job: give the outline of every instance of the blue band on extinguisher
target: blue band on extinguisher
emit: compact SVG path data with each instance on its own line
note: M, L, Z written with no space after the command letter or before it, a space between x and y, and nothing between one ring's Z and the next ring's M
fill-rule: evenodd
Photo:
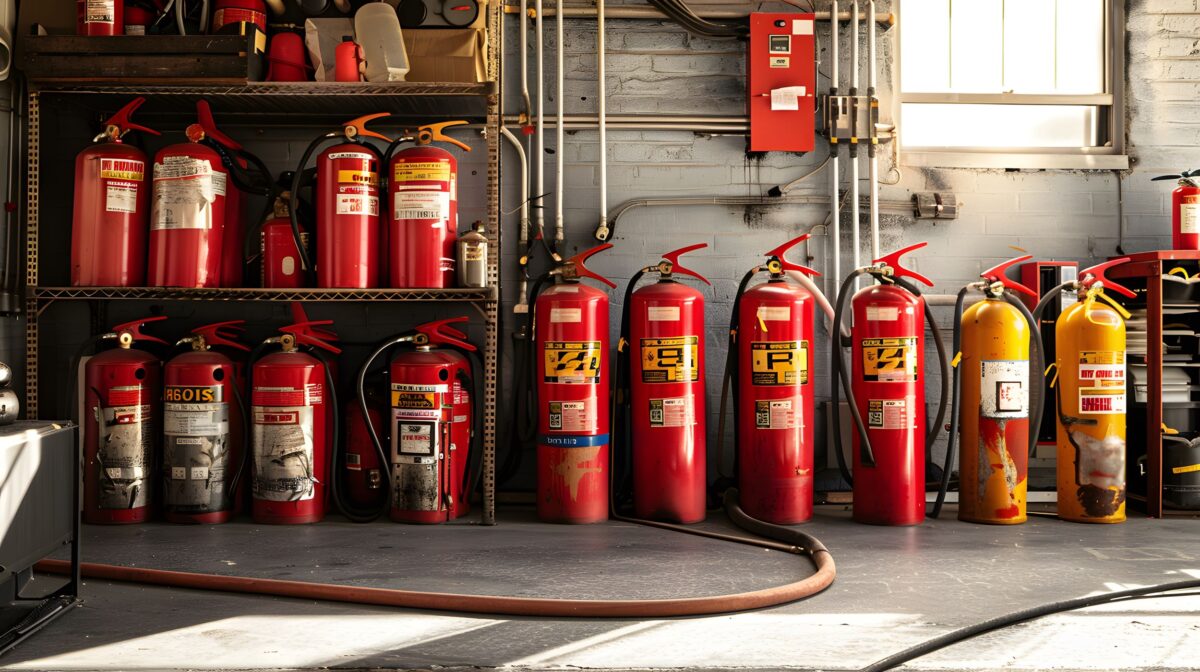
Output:
M571 448L580 447L589 447L607 445L609 442L609 433L594 435L552 435L540 434L538 438L539 444L555 447Z

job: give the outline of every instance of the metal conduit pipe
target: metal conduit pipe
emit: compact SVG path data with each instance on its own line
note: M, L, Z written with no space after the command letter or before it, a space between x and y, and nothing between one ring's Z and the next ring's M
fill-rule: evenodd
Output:
M850 65L851 81L848 93L851 98L851 142L849 150L850 162L850 181L852 248L852 268L861 268L860 212L859 183L859 167L857 137L857 116L859 112L854 98L858 95L859 77L859 8L858 0L853 0L852 5L851 35L851 60ZM855 291L860 288L857 277L853 286Z
M607 230L607 137L606 102L605 47L605 7L604 0L597 0L597 77L598 99L597 103L598 117L599 149L599 223L598 230Z
M545 208L544 209L545 181L544 177L545 169L544 96L545 85L544 70L544 43L542 13L542 0L535 0L536 75L538 90L536 110L535 146L531 162L536 170L535 199L535 214L537 230L540 236L544 230Z
M610 19L653 20L670 20L666 14L653 7L627 6L617 6L604 9L605 17ZM693 12L702 19L743 19L749 16L748 12L733 10L720 10L693 8ZM593 18L597 12L596 7L579 6L573 7L569 6L564 8L563 14L568 18ZM887 26L895 25L895 14L890 12L880 12L875 14L875 22ZM816 21L830 21L832 16L831 11L818 11L814 13ZM848 22L852 19L851 11L838 12L839 22ZM512 15L522 11L514 5L505 5L504 12ZM546 16L557 16L557 9L552 7L542 10ZM861 20L866 21L871 16L867 13L860 13Z
M877 90L876 31L875 22L868 22L867 27L868 53L868 84L870 135L868 148L869 164L870 224L872 259L880 258L881 254L879 236L880 223L878 209L879 188L878 181L879 158L877 150L878 140L875 122L878 107ZM868 0L868 14L874 13L875 1Z
M530 222L529 213L529 162L522 142L506 127L502 126L500 130L503 136L507 139L518 155L521 178L520 182L521 192L519 223L519 246L520 254L524 255L528 247ZM527 307L527 286L526 273L522 273L515 312L524 312L521 308Z
M556 208L554 241L552 248L557 254L560 244L565 241L564 230L564 155L564 128L563 124L564 110L564 25L563 15L559 14L556 18L556 101L557 109L555 154L556 158L556 171L555 198Z
M527 0L521 0L520 7L519 49L520 53L520 74L521 92L523 104L523 112L526 117L525 123L527 123L532 114L528 80L528 46L527 42L528 34L528 27L525 22L527 13Z
M836 293L841 281L841 248L840 185L841 178L839 164L840 146L837 142L837 132L835 128L829 131L831 170L830 203L831 233L833 248L833 286L835 294L832 300L837 301ZM831 23L831 82L829 95L835 98L839 85L839 68L841 55L839 43L840 24ZM838 0L832 0L832 13L838 14Z

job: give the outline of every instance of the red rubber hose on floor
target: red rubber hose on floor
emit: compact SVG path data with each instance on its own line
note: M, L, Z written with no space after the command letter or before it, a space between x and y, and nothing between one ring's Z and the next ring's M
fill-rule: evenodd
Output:
M834 559L820 541L798 530L770 525L749 517L736 505L736 491L730 491L725 496L726 509L734 523L750 532L779 538L783 543L764 541L691 529L682 530L691 534L805 555L811 559L817 570L814 574L793 583L742 593L690 598L639 600L589 600L492 596L429 592L173 571L82 562L82 575L88 578L181 588L442 611L520 616L606 618L652 618L719 614L774 606L798 600L819 593L831 584L836 574ZM43 560L35 565L35 570L60 574L70 573L70 562L62 560Z

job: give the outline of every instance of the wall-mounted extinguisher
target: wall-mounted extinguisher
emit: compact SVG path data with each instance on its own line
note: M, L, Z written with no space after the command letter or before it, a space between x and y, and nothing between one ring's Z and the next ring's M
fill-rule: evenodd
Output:
M264 344L277 344L281 349L253 362L250 379L252 424L252 514L255 522L292 524L319 522L327 510L326 486L332 473L330 466L333 452L330 442L337 434L337 403L334 376L319 350L340 354L340 349L326 341L330 333L316 328L333 322L327 320L302 322L281 328L282 335L270 338Z
M447 127L465 125L467 121L450 121L420 127L415 134L399 138L390 145L385 155L390 206L386 233L389 269L389 286L396 288L444 288L454 286L455 248L458 222L457 193L457 162L452 153L430 144L434 142L450 143L465 151L471 151L469 146L442 133ZM396 152L398 144L411 141L416 145Z
M1172 248L1176 250L1200 250L1200 186L1195 178L1200 177L1200 169L1193 169L1174 175L1165 175L1152 178L1152 181L1169 180L1177 180L1177 186L1172 193Z
M124 8L125 0L76 0L77 8L77 34L83 36L108 36L124 34Z
M341 139L338 144L324 149L317 158L315 202L316 211L317 287L366 289L380 286L381 240L379 171L382 155L366 138L376 138L391 143L390 138L366 128L366 124L375 119L387 117L389 113L378 113L360 117L345 123L340 129L315 138L306 149L293 177L290 192L289 213L295 239L304 268L314 268L304 246L297 212L302 177L309 158L315 150L330 139Z
M810 237L806 233L766 253L767 262L749 270L741 280L734 302L729 330L730 338L725 380L733 382L736 443L735 471L742 508L752 517L774 524L797 524L811 519L813 507L815 392L813 365L815 355L814 326L816 302L825 300L813 283L794 278L820 275L815 270L786 260L785 253ZM756 275L767 272L768 281L749 287ZM722 391L721 432L723 436L725 408Z
M1033 258L1030 254L1004 262L981 273L982 281L969 284L959 291L955 307L954 364L951 423L947 450L953 453L956 441L961 435L958 518L963 521L991 524L1018 524L1026 521L1028 461L1037 444L1037 433L1030 428L1040 426L1042 359L1040 333L1029 309L1016 293L1038 298L1036 293L1005 275L1009 268ZM985 297L964 310L967 294L979 290ZM949 471L943 474L943 482L949 481Z
M166 341L141 333L142 325L167 319L154 316L118 325L99 340L117 340L118 347L98 353L87 361L82 393L84 400L84 521L90 523L135 523L149 520L152 511L155 473L159 452L162 363L157 356L132 347L135 343L155 343L166 345Z
M241 382L234 361L213 347L221 347L246 352L250 349L235 340L245 321L235 320L198 327L175 345L189 345L191 350L175 357L166 363L163 370L163 413L162 508L167 522L212 524L229 521L236 512L238 487L244 473L247 454L245 449L246 409L240 390Z
M666 253L660 263L638 270L626 287L614 380L614 438L628 446L634 508L636 518L690 524L705 519L707 471L706 456L706 407L704 349L705 339L703 294L677 281L675 275L688 275L711 285L706 278L678 262L680 255L708 247L703 242ZM648 273L658 274L657 282L634 289L638 281ZM620 402L628 398L628 408Z
M1133 299L1136 293L1104 276L1105 271L1130 259L1119 258L1080 271L1077 279L1060 285L1047 293L1035 311L1034 318L1040 320L1046 304L1061 291L1075 291L1080 299L1061 313L1055 324L1056 346L1055 378L1057 421L1057 513L1060 518L1074 522L1117 523L1125 520L1126 482L1126 321L1131 315L1105 292L1111 290Z
M147 156L141 149L123 142L124 135L133 130L159 135L157 131L131 122L130 117L146 100L139 97L130 102L105 122L105 131L93 139L93 144L76 156L71 258L71 285L76 286L141 286L145 280L146 241L150 210L148 201Z
M533 404L537 411L537 511L541 521L564 523L595 523L608 519L609 497L610 390L609 385L609 301L607 293L579 282L588 277L615 288L615 283L587 269L584 262L593 255L613 246L606 243L565 260L535 282L532 293L533 361L536 395Z
M878 283L853 294L851 338L853 363L849 368L844 364L841 342L832 351L835 452L845 479L853 485L853 519L861 523L884 525L915 525L925 519L925 454L940 430L949 395L950 371L939 329L918 289L904 279L909 277L932 287L931 280L900 265L900 257L927 244L919 243L873 261L873 265L854 270L840 287L834 323L836 332L841 329L846 299L851 295L856 278L869 273ZM942 371L942 391L935 422L926 432L924 333L927 321L935 340ZM839 382L845 393L853 423L853 474L846 469L840 437ZM950 469L949 453L943 471ZM935 517L941 512L936 508L931 515Z
M411 344L414 348L399 353L388 365L390 408L388 420L391 448L385 449L374 425L366 425L378 458L386 458L390 519L400 522L439 523L465 515L469 510L469 500L480 454L477 444L482 435L475 425L482 419L474 407L478 398L475 382L480 380L477 362L468 358L477 348L465 340L466 335L451 325L468 320L463 316L420 325L410 332L387 340L368 357L357 377L358 402L362 416L370 413L366 392L366 375L375 360L397 344ZM351 520L367 521L380 514L380 510L351 510L339 492L338 505Z

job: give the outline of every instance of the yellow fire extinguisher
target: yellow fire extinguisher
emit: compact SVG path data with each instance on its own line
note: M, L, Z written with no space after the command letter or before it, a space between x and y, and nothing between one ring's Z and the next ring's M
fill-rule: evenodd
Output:
M1079 300L1061 312L1056 324L1056 351L1055 376L1057 428L1057 484L1058 516L1067 521L1094 523L1118 523L1125 520L1126 483L1125 478L1126 435L1126 321L1131 314L1104 292L1111 290L1130 298L1136 296L1131 290L1105 277L1104 271L1129 260L1120 258L1083 270L1076 281L1065 283L1047 294L1039 304L1034 316L1040 319L1041 311L1060 290L1074 290Z
M1036 430L1041 421L1040 384L1030 384L1039 380L1043 366L1036 320L1015 292L1037 298L1032 290L1006 276L1006 270L1033 257L1026 254L982 272L982 281L966 285L958 294L955 313L954 410L948 450L953 451L957 425L961 428L959 520L990 524L1019 524L1026 520L1028 457L1036 443ZM963 310L966 295L973 291L982 291L984 299ZM1031 343L1035 375L1031 375Z

